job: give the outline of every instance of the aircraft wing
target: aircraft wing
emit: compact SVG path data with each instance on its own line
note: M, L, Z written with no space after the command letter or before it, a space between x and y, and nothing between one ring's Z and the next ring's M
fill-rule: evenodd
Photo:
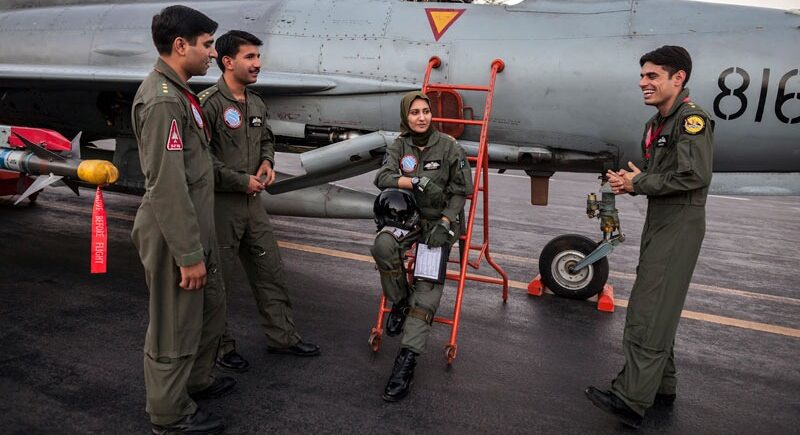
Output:
M129 87L135 90L152 69L148 68L128 68L101 66L65 66L10 64L0 64L0 80L6 83L19 86L34 86L38 87L48 84L71 84L76 85L85 84L95 89L99 85L105 84L114 87ZM265 72L260 75L257 89L280 93L307 93L324 91L335 88L338 84L334 81L320 76L303 74L272 72ZM194 78L190 83L209 86L215 83L218 77L207 76Z
M6 86L17 87L38 87L69 85L73 87L84 85L92 90L101 87L112 88L117 90L128 89L134 91L152 69L139 67L60 65L15 64L0 64L0 79ZM367 79L359 77L264 71L259 76L258 82L250 87L256 91L271 94L322 94L326 95L361 94L369 94L379 92L403 92L418 89L419 84L394 82L377 79ZM213 85L218 79L219 73L191 78L190 84L202 88Z

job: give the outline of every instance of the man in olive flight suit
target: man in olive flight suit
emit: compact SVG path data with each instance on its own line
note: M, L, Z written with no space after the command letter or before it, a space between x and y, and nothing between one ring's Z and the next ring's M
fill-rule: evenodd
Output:
M648 209L642 235L639 264L627 311L623 343L625 366L612 383L610 392L588 387L586 394L595 405L617 417L628 426L637 427L641 424L645 411L654 404L672 404L676 397L676 373L673 349L674 339L687 292L705 233L705 205L712 174L713 146L713 123L706 112L692 101L685 85L691 75L691 57L683 47L665 46L641 56L641 87L646 105L655 106L659 112L646 123L642 146L645 164L642 171L629 161L629 170L609 171L607 175L614 194L630 193L648 195Z
M401 350L383 395L385 401L401 400L409 391L416 356L424 352L433 319L439 305L444 285L418 279L413 285L407 282L403 264L403 255L417 240L432 247L445 246L449 249L459 237L463 223L463 210L467 194L472 193L472 173L463 150L451 136L437 132L430 123L431 116L428 97L421 92L409 92L401 102L401 136L388 147L384 163L375 175L375 184L379 189L396 188L413 190L416 204L419 209L421 234L399 234L386 227L376 237L371 251L377 265L384 294L395 305L387 318L387 335L394 336L402 333ZM416 125L428 126L424 131Z
M233 390L236 382L231 378L215 378L211 372L225 321L225 303L223 282L217 273L218 257L213 214L213 171L205 122L194 95L185 82L193 75L205 75L211 58L215 56L212 37L218 25L202 13L184 6L172 6L163 9L152 21L152 37L160 56L154 68L138 89L132 106L132 119L146 186L146 190L134 222L132 237L144 266L146 282L150 291L149 321L144 348L144 371L147 405L154 433L217 433L225 427L223 419L201 410L193 400L218 397Z
M233 30L221 36L216 42L217 62L223 73L217 84L200 93L199 97L211 131L211 147L214 166L216 197L216 221L226 286L230 292L239 257L244 268L264 326L269 351L275 353L287 353L300 356L314 356L320 353L319 346L303 342L295 327L286 277L271 223L258 194L274 181L274 138L266 120L266 106L258 94L246 88L256 82L261 66L259 48L262 44L261 40L247 32ZM235 341L226 327L218 353L217 365L225 369L238 372L245 372L250 364L235 350Z

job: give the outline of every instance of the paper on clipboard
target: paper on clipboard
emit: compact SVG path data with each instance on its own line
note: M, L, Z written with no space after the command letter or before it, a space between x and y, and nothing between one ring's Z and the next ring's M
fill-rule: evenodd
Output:
M418 243L416 253L414 269L414 277L443 284L446 273L446 267L448 254L447 250L442 247L431 248L427 245L422 243Z

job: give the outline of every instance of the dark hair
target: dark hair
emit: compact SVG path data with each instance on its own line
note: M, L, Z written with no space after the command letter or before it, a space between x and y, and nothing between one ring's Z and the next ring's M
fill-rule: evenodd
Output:
M175 39L179 37L185 38L190 44L195 45L197 37L205 33L212 34L216 31L218 24L203 13L188 7L180 5L175 5L164 8L157 14L153 16L151 27L151 31L154 44L159 54L169 55L172 51L172 46Z
M683 83L684 87L688 82L691 74L692 66L692 61L690 55L684 47L666 45L643 55L640 59L640 66L643 66L646 62L650 62L656 65L663 67L669 74L670 79L678 70L683 70L686 74L686 78Z
M216 63L223 72L225 69L222 59L226 56L234 58L242 45L253 45L258 47L262 45L262 41L254 35L245 31L235 30L231 30L219 37L214 45L217 52L217 56Z

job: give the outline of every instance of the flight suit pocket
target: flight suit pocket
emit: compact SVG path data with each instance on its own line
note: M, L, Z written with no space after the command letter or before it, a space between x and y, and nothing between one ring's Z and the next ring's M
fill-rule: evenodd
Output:
M675 144L670 143L662 147L656 147L654 151L654 169L658 172L662 172L665 168L674 167L674 153Z

